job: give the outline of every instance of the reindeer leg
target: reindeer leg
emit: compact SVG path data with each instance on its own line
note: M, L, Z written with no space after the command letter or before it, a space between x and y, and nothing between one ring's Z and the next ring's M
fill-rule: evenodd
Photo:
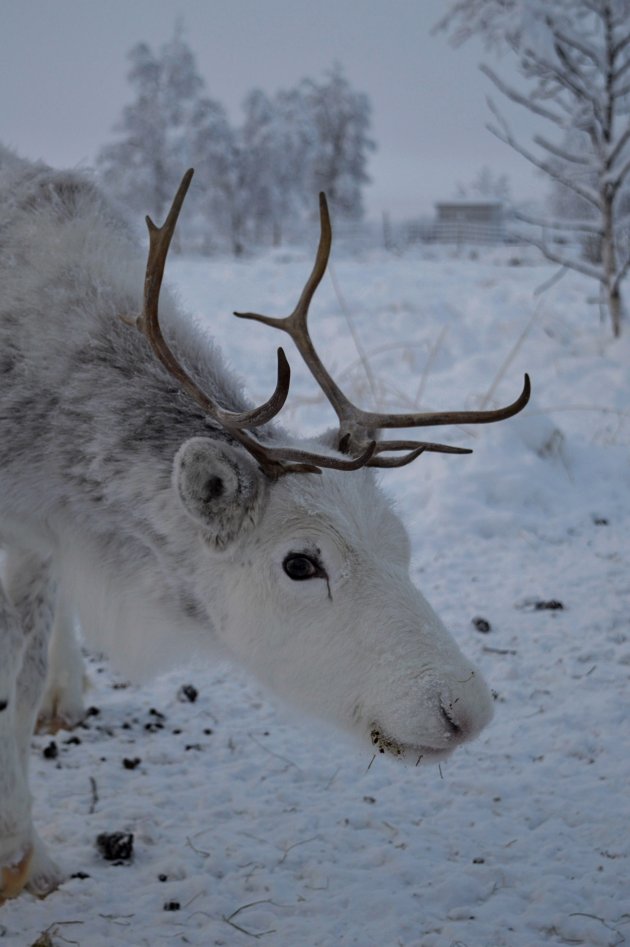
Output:
M61 872L48 856L32 824L30 795L28 789L28 764L31 735L46 676L48 649L54 599L54 588L50 578L49 565L39 557L28 555L10 555L7 567L7 587L0 600L0 686L7 694L7 705L0 718L0 899L16 896L24 886L41 897L62 882Z
M33 844L29 794L22 760L18 745L18 730L17 683L21 668L25 649L25 640L18 614L9 602L0 584L0 905L7 898L17 895L26 883L33 852Z
M62 588L58 588L54 622L49 651L49 666L45 692L40 705L37 723L38 732L56 733L60 729L73 729L82 721L85 715L83 696L86 680L82 655L74 629L73 612Z

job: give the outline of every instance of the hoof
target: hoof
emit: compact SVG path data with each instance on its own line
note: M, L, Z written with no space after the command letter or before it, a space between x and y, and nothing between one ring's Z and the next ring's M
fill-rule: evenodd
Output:
M30 893L39 898L44 898L59 887L66 879L64 874L55 862L49 857L43 844L36 834L33 852L34 852L29 871L26 888Z
M85 719L86 711L82 702L70 703L57 700L51 702L45 701L39 713L35 729L37 733L54 735L60 730L73 730Z
M39 716L35 728L35 733L42 734L55 735L61 730L66 730L71 731L80 723L83 718L77 719L74 723L60 716Z
M0 869L0 905L4 903L8 899L16 897L24 888L29 880L31 861L33 854L33 849L30 849L20 862L13 866Z

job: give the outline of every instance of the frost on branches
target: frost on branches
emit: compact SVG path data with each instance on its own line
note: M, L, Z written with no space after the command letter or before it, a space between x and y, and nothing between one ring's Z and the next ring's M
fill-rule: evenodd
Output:
M519 70L526 81L525 91L508 84L492 67L483 64L482 69L503 95L548 123L552 133L537 134L529 146L519 141L493 101L489 103L495 119L490 130L553 180L552 219L527 218L530 223L541 225L546 236L538 244L548 259L597 279L615 336L620 336L624 313L621 287L630 267L630 13L630 0L458 0L438 26L449 29L455 42L462 42L474 33L480 33L490 48L508 47L518 59ZM571 251L577 241L583 253Z
M196 237L196 247L208 252L227 242L236 256L249 244L279 243L296 234L317 205L317 192L324 189L337 219L360 217L363 211L362 188L369 180L366 168L369 153L375 146L369 136L372 109L366 95L354 89L338 65L333 66L321 80L303 79L296 87L270 95L255 89L244 99L242 123L232 125L222 104L208 97L193 55L178 24L172 38L155 54L145 42L137 45L128 53L131 66L128 76L135 97L116 126L118 140L102 149L98 162L105 186L131 209L163 218L167 197L175 191L183 169L194 165L197 214L193 221L190 209L183 210Z

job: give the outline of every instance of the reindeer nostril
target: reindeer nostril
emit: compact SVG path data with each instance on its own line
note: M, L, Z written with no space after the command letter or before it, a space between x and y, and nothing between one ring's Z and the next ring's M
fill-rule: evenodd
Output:
M441 704L441 711L442 717L447 725L448 729L450 735L457 736L462 735L462 727L456 722L455 711L453 704L449 702L448 704Z

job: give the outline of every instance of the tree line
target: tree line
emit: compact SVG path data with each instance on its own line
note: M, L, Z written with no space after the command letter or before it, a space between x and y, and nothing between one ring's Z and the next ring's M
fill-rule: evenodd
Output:
M143 42L130 49L128 80L134 96L114 128L116 139L102 148L96 163L105 186L132 210L162 220L185 168L194 167L196 198L185 210L187 230L204 253L229 245L236 255L249 246L270 243L277 245L299 232L304 219L316 212L318 191L325 190L336 218L359 219L363 213L363 187L369 180L366 162L375 145L370 136L371 107L368 95L354 89L337 63L320 79L305 78L292 88L270 95L256 88L243 101L241 123L234 125L222 104L208 95L194 56L178 24L171 39L156 51Z

